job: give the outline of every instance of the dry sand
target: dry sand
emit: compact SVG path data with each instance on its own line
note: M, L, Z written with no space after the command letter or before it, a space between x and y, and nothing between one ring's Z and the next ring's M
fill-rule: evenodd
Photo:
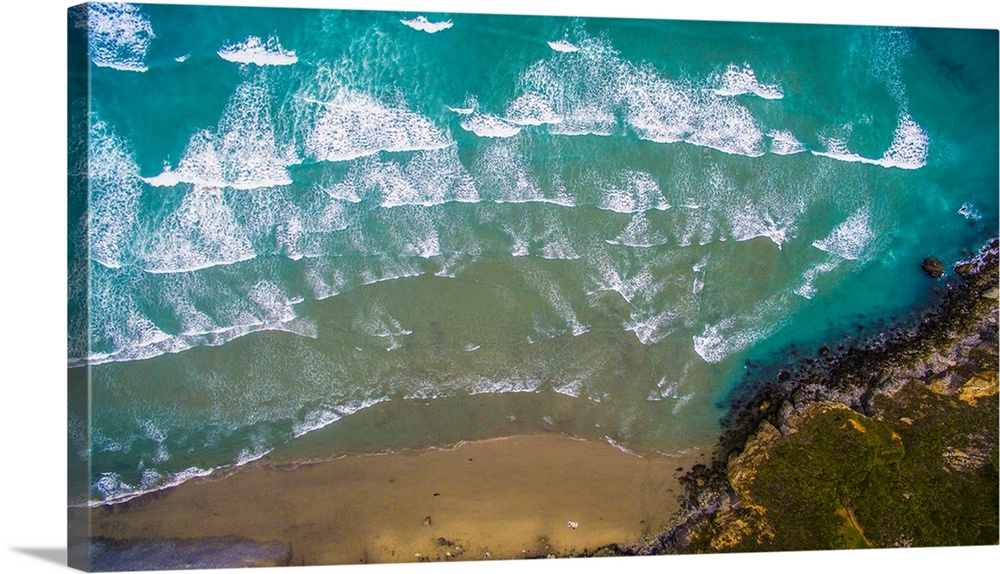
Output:
M228 475L199 479L125 503L94 509L92 535L121 540L235 536L263 542L278 541L292 546L292 564L343 564L510 558L571 554L613 543L630 542L665 528L677 510L678 478L694 464L708 460L708 452L670 456L637 456L605 443L579 440L557 435L531 435L470 442L454 449L353 456L295 466L269 464L263 460L245 466ZM568 527L569 520L580 524L575 530Z

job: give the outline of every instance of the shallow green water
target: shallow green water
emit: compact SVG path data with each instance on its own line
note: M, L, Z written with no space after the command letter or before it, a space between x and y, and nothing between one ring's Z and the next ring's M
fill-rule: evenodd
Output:
M92 501L128 496L222 466L247 462L299 437L302 456L422 446L517 432L558 432L612 441L629 448L670 452L712 443L720 414L716 404L742 374L745 362L796 341L816 342L851 323L904 315L928 300L928 285L918 261L931 254L950 264L997 232L997 33L989 31L677 22L427 14L428 24L451 23L430 34L416 14L118 5L91 8L88 22L71 15L77 45L89 25L89 101L82 89L70 106L86 122L70 149L89 152L90 166L70 160L70 384L92 383L90 417L70 409L71 465L91 457Z

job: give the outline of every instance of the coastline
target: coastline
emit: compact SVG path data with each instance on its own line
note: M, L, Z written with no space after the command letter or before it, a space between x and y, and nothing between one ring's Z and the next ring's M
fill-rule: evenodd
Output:
M996 299L997 243L994 239L947 283L938 302L915 324L898 325L863 344L789 364L770 381L750 381L735 394L718 445L671 455L629 452L610 443L555 434L524 433L460 442L449 448L432 447L371 454L348 454L325 460L302 458L302 451L276 452L259 460L120 503L90 508L91 547L105 570L144 569L143 555L157 552L190 557L203 567L354 564L770 550L821 549L827 546L792 547L772 546L774 526L758 511L754 480L763 465L788 436L805 436L816 425L833 419L845 429L866 427L874 440L881 431L892 451L900 440L912 451L925 430L904 414L930 401L920 384L939 396L961 400L971 393L973 407L989 410L996 401ZM865 526L864 514L846 506L842 511L859 534L857 547L883 547ZM198 554L210 546L223 563L197 562ZM907 425L882 428L887 413ZM946 376L947 383L923 381L927 372ZM920 391L918 403L902 405L896 398L911 396ZM951 444L948 449L968 452L967 446Z
M621 549L623 555L643 555L839 549L999 545L1000 522L997 509L998 395L998 239L992 238L975 254L954 263L955 274L931 288L941 296L915 322L904 322L855 345L834 351L822 346L816 358L801 358L784 365L771 379L748 379L733 392L712 462L685 474L684 519L652 539ZM941 276L926 269L932 257L921 263L933 281Z
M116 568L142 569L142 563L129 562L127 550L137 544L213 541L231 545L241 541L276 549L276 559L251 565L281 565L283 555L288 565L387 563L602 555L669 528L679 508L680 477L695 465L707 463L710 450L671 455L636 455L604 442L577 439L561 435L521 435L463 443L451 448L347 456L319 462L274 464L265 458L226 473L197 479L125 502L91 508L91 536Z

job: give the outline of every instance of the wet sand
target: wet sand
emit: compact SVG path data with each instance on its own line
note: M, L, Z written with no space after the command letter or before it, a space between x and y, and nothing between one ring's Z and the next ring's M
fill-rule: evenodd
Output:
M674 456L629 454L607 443L580 440L558 435L531 435L470 442L453 449L347 456L334 460L294 465L276 465L261 459L229 474L198 479L118 505L95 508L92 515L92 536L122 541L234 537L262 542L280 542L291 546L291 564L299 565L502 559L579 553L613 543L629 542L666 529L678 507L676 496L682 491L677 479L694 464L710 459L707 451ZM568 521L579 523L576 529L568 528Z

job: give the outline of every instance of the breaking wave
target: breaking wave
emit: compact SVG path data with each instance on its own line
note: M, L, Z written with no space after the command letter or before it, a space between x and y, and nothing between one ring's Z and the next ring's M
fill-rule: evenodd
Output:
M440 149L453 144L448 137L430 120L416 113L398 106L388 106L369 96L354 91L344 90L328 101L307 100L319 109L315 122L305 141L305 151L308 156L319 161L343 161L374 154L380 151L407 151Z
M294 51L284 49L276 37L269 37L266 41L262 41L260 37L250 36L243 42L227 45L217 52L220 57L228 61L241 64L253 64L259 66L284 66L296 63L298 59Z
M149 20L138 6L125 3L90 3L85 6L86 17L76 24L89 28L89 45L92 62L97 66L110 68L122 71L144 72L148 69L145 63L145 58L151 42L155 35Z
M228 187L245 190L291 184L291 179L286 166L296 161L280 150L276 141L275 126L270 110L271 103L267 88L258 81L248 80L239 85L227 104L215 129L203 129L192 135L176 168L166 164L161 174L144 180L152 186L173 186L183 182L208 187Z
M425 32L429 34L433 34L452 27L453 23L449 20L445 21L433 22L429 21L425 16L419 15L412 19L401 19L400 22L405 25L416 30Z

